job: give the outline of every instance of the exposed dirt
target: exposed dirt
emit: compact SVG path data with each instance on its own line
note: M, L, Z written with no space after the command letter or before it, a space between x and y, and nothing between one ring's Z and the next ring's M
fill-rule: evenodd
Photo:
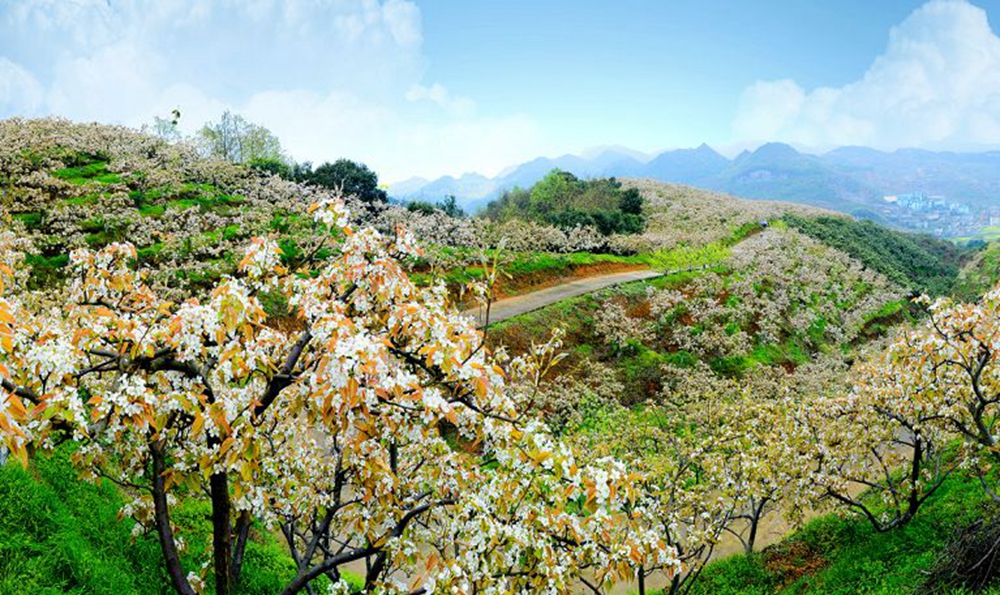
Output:
M765 548L762 553L764 565L772 575L778 578L779 589L786 587L802 577L816 573L828 564L821 554L803 541L790 541L776 544Z

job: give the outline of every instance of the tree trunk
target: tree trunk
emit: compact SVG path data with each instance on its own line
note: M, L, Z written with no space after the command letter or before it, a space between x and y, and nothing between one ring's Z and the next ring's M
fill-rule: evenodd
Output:
M151 444L150 449L153 466L153 495L155 524L168 574L171 580L172 585L179 595L196 595L187 578L181 565L169 517L169 510L167 501L165 481L163 475L165 471L165 464L162 445Z
M216 587L216 595L231 595L231 568L232 534L230 496L228 486L228 476L226 472L212 474L210 481L210 487L212 506L213 540L213 553Z
M764 497L757 506L753 507L751 512L750 519L749 535L745 543L745 552L748 556L753 553L758 531L759 525L763 512L765 506L770 498Z
M645 580L645 576L644 569L641 565L638 569L637 577L638 587L638 595L646 595Z
M230 569L230 576L231 584L234 588L239 582L245 550L248 539L251 522L250 512L244 510L240 515L236 525L235 534L236 541L234 547L232 555L232 561Z

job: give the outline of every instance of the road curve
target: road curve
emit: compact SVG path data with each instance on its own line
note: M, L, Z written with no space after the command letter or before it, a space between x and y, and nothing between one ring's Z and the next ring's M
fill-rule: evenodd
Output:
M663 275L661 271L647 270L634 270L573 280L562 284L521 295L502 299L492 303L488 322L492 324L539 309L566 299L586 294L615 285L654 278ZM485 310L478 307L463 311L463 314L472 317L478 326L484 326Z

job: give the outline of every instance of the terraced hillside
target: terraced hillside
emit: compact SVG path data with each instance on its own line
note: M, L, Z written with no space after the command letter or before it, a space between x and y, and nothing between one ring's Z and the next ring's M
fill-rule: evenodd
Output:
M0 122L0 181L3 206L33 245L28 261L37 287L49 284L62 276L71 250L81 247L97 248L116 241L128 240L138 247L141 266L150 270L154 284L183 292L201 289L235 267L236 248L253 235L280 232L288 236L284 244L290 257L296 255L296 241L307 243L311 230L297 217L307 205L309 193L296 185L225 162L204 159L184 144L172 144L128 129L92 124L75 124L59 120L15 120Z

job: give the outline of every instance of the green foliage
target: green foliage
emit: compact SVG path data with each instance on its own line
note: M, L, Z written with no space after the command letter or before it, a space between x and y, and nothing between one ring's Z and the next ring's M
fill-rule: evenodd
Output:
M721 356L713 359L709 364L711 368L716 374L726 377L741 377L753 362L750 358L744 355L737 354L735 355Z
M44 215L40 212L26 212L24 213L18 213L13 215L14 218L18 220L28 229L40 229L44 220Z
M897 283L915 292L936 295L948 293L954 285L962 263L968 255L968 251L958 248L954 244L923 235L914 235L892 230L869 221L854 221L838 217L828 217L806 218L788 214L784 221L799 231L846 253L858 260L866 266L881 273Z
M642 213L642 198L636 189L623 190L620 182L613 178L582 180L568 172L555 169L534 185L530 190L516 189L502 193L501 197L487 206L485 216L495 220L502 221L519 218L568 229L580 226L594 227L605 235L618 233L627 234L639 233L645 229L645 220Z
M64 269L68 266L69 260L69 254L60 254L49 256L37 254L30 254L25 256L25 264L30 268L31 274L29 286L33 289L38 289L50 286L65 277Z
M83 185L93 182L104 184L120 183L122 180L119 174L107 171L108 161L97 156L78 156L75 160L76 165L51 172L54 177L65 180L76 185Z
M739 554L710 564L691 592L696 595L721 594L762 594L779 592L802 594L846 595L860 593L875 595L902 595L921 592L927 572L934 564L940 553L962 527L979 518L989 498L975 479L957 475L949 478L931 500L926 503L917 517L902 528L883 533L875 532L866 520L855 517L841 518L831 515L815 519L785 540L749 558Z
M957 297L966 301L974 301L1000 281L1000 242L995 241L983 246L977 246L977 252L963 270L956 284L954 293Z
M711 565L705 569L702 574L694 584L691 591L693 595L768 595L774 591L774 580L765 567L759 554L748 556L734 556Z
M458 205L456 197L453 195L448 195L441 201L437 205L444 213L446 215L453 218L462 218L466 216L466 214L462 208Z
M345 159L340 159L333 163L324 163L312 171L307 165L299 172L299 181L313 184L330 189L341 191L346 196L352 196L367 204L382 203L387 202L387 194L383 189L379 188L377 175L364 164Z
M435 205L429 202L420 200L413 200L407 204L407 210L411 212L420 213L426 215L432 215L437 209Z
M116 518L123 503L114 484L106 481L94 484L80 480L70 462L71 448L63 445L51 455L37 455L28 471L12 462L0 468L0 594L36 593L41 594L164 594L170 592L159 544L153 534L132 537L133 522ZM277 593L295 575L294 563L274 537L261 526L255 526L252 531L237 592L248 595ZM178 505L172 518L189 545L183 561L186 570L198 571L211 539L210 510L206 502L188 499ZM360 588L358 577L348 576L348 580Z
M238 114L233 114L227 110L222 115L219 121L206 123L197 134L196 141L203 154L232 162L249 164L273 161L280 161L284 159L280 142L274 134L264 127L248 121Z
M454 218L463 218L467 214L458 206L456 196L450 195L443 200L437 203L431 203L427 201L419 200L413 200L407 204L407 210L411 212L417 212L426 215L432 214L436 211L440 211L447 216Z
M642 198L637 188L630 188L621 193L619 197L619 210L625 214L642 215Z
M281 292L274 291L260 294L261 305L269 319L282 318L290 315L292 311L288 303L287 297Z
M273 157L256 157L249 160L248 165L253 169L275 175L285 179L293 179L293 168L284 159Z

